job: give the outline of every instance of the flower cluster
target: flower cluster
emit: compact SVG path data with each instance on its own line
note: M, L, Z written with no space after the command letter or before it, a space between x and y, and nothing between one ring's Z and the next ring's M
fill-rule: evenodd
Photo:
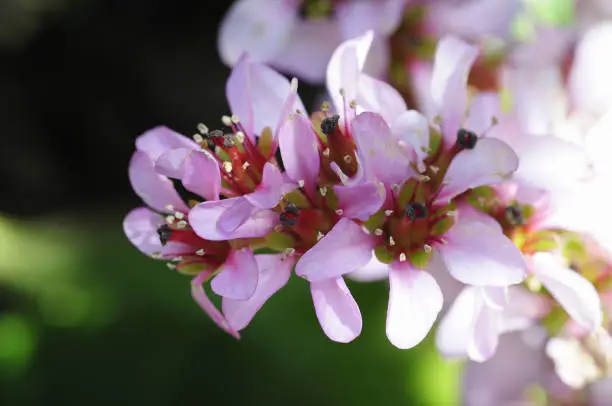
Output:
M233 67L225 88L231 114L222 118L222 127L210 130L202 123L191 139L159 126L138 137L128 173L133 188L147 206L130 211L123 224L128 239L145 254L166 262L170 268L192 276L192 296L216 324L237 339L266 301L288 282L292 273L308 281L316 315L324 333L335 342L350 342L361 334L363 316L344 279L366 282L388 278L389 288L386 334L393 346L408 350L421 342L439 320L435 335L436 346L445 357L471 359L466 372L466 403L477 405L524 399L529 384L567 401L578 390L612 372L612 341L607 313L612 303L612 236L605 217L612 174L609 153L612 140L612 89L597 89L597 81L607 79L597 44L612 39L610 27L585 19L584 27L565 29L545 24L526 2L510 0L502 4L481 0L407 2L403 0L361 1L238 0L220 25L219 46L222 59ZM522 374L510 397L496 392L492 370L524 356L526 365L539 372ZM269 65L312 82L325 81L328 99L309 114L298 94L298 79L288 80ZM574 53L569 46L579 40Z

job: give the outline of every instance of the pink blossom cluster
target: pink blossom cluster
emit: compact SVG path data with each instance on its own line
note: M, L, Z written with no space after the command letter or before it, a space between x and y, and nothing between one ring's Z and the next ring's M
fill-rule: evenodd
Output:
M128 172L133 189L146 205L129 212L124 221L125 234L140 251L191 277L192 297L219 327L238 338L267 300L287 284L293 273L308 282L317 319L329 339L347 344L362 333L362 315L344 277L363 282L389 280L386 335L393 346L407 350L421 343L434 328L436 348L448 358L469 359L464 376L466 405L533 404L534 389L554 400L596 399L589 389L612 374L612 341L608 314L612 309L612 235L607 213L612 204L612 82L608 79L612 62L601 48L612 47L612 25L600 16L603 6L595 0L581 0L574 9L576 24L559 27L535 19L524 1L460 0L409 1L405 0L238 0L230 9L218 32L221 59L233 68L225 86L231 112L215 130L201 123L191 139L162 126L139 135ZM288 79L275 69L315 82L325 82L328 99L309 114L298 93L298 79ZM518 38L515 25L529 23L531 38ZM514 365L516 377L500 379L495 372Z

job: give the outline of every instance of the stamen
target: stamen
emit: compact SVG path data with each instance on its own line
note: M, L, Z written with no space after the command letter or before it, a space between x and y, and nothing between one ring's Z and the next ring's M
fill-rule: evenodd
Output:
M173 212L175 211L174 206L170 204L166 205L165 207L168 211Z
M291 80L290 84L290 88L292 92L296 92L298 88L298 79L294 77Z
M391 246L395 246L396 244L396 243L393 237L391 235L389 238L389 245Z
M300 210L295 204L290 203L285 206L284 211L280 215L280 224L286 227L291 227L295 226L298 222Z
M204 135L208 134L209 130L207 126L205 124L201 123L200 122L197 126L197 130L198 130L200 134Z
M335 213L338 215L342 215L344 213L343 209L338 209L334 211L336 212Z
M424 251L428 254L432 252L432 246L428 244L425 244L423 247Z
M188 221L182 220L180 221L176 224L177 229L178 228L181 229L186 227L188 223L186 222Z
M327 117L321 121L321 130L324 134L329 135L337 128L339 120L339 115L333 115L335 116Z
M204 142L204 138L201 134L197 133L195 134L194 134L192 138L196 143L201 144Z
M473 149L476 145L478 140L478 136L472 131L464 129L460 129L457 134L457 145L463 148L468 149Z
M174 215L175 218L179 220L185 219L184 218L184 213L180 212L176 212Z
M228 134L226 135L224 135L223 144L224 147L227 148L233 147L235 144L232 138L232 135Z
M511 224L517 226L524 225L524 219L523 214L521 208L515 205L509 205L511 206L506 207L505 211L506 217Z
M165 219L168 224L170 224L174 223L175 219L175 217L171 215L167 215Z
M439 167L434 165L430 165L430 167L429 167L431 171L435 174L437 174L438 173L440 169Z
M221 119L222 123L227 126L230 127L232 126L232 121L230 117L226 115L225 115L221 117Z
M383 232L383 230L379 228L378 228L374 230L374 234L377 236L382 236Z
M343 158L344 162L348 164L352 163L353 159L350 155L345 155Z
M245 139L245 136L244 132L240 131L239 131L237 132L236 132L234 137L235 141L240 142L238 143L243 143Z
M399 261L402 262L406 262L407 258L405 253L402 252L399 256Z
M240 121L238 116L234 114L230 117L232 123L236 124L240 123L238 122Z
M417 202L413 202L408 204L405 209L406 215L410 220L421 219L425 218L427 215L427 207L422 203Z
M387 215L387 217L392 215L393 214L393 210L385 210L384 213L386 217Z
M324 234L323 233L319 231L317 234L317 241L318 241L324 237Z
M324 112L328 111L330 108L330 103L328 101L324 101L321 106L321 110Z
M322 187L318 190L320 190L320 194L323 196L326 196L328 190L327 187Z
M176 265L172 263L168 262L167 264L166 262L166 266L171 270L176 270Z
M167 242L168 242L172 235L172 230L168 224L164 224L157 228L157 233L160 239L162 246L165 246Z
M228 161L224 161L223 164L223 168L227 173L231 173L233 168L233 167L232 163Z
M323 156L328 157L329 157L330 153L330 149L328 148L327 148L323 150Z
M198 249L195 253L199 256L203 256L207 253L206 252L205 250L201 248L202 249Z

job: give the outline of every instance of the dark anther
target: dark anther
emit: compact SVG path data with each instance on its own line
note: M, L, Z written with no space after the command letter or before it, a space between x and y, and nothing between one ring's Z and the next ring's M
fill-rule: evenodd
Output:
M223 137L224 137L224 135L223 131L219 130L213 130L208 133L208 137L212 139Z
M298 221L298 218L300 213L300 209L295 205L290 203L285 206L284 211L280 215L280 221L281 225L288 227L292 227L296 225Z
M413 202L414 203L409 203L406 207L405 211L407 216L410 220L421 219L425 218L427 215L427 207L423 203Z
M511 224L514 225L522 225L524 224L524 220L522 211L518 206L514 205L511 205L506 207L505 212L506 217Z
M478 136L472 131L464 129L460 129L457 134L457 145L463 148L468 149L473 149L476 145L478 140Z
M157 230L160 240L162 245L166 245L167 241L168 242L172 235L172 230L169 226L168 224L162 224Z
M339 115L333 115L335 116L327 117L321 121L321 132L327 135L329 135L337 128L339 120Z
M225 148L229 148L234 146L235 144L232 138L233 136L230 134L226 135L224 135L223 145Z

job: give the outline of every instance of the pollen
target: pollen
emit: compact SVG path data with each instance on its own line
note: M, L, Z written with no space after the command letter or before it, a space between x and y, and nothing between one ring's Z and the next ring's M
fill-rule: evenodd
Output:
M205 124L201 123L200 122L197 126L197 129L200 134L204 135L208 134L209 130L207 126Z
M224 161L223 164L223 168L227 173L231 173L233 168L233 167L232 163L228 161Z
M389 238L389 245L391 246L395 246L396 244L396 243L393 237L391 235Z
M230 118L232 123L237 124L240 122L239 117L237 115L233 114Z
M424 251L428 254L432 252L432 246L428 244L425 244L423 247Z
M324 196L326 196L328 190L327 187L321 187L319 190L321 195Z
M406 262L407 258L406 254L402 252L399 256L399 261L402 262Z
M237 142L242 143L243 143L245 139L245 134L241 131L237 131L239 132L236 132L234 137Z
M222 123L227 126L230 127L232 126L232 121L230 117L226 115L225 115L221 117L221 119Z
M330 156L330 150L331 149L327 148L323 150L323 156L328 157Z
M387 217L392 215L393 214L393 210L385 210L384 213L386 217L387 215Z
M192 138L193 138L194 142L199 143L197 144L202 144L204 141L204 139L202 135L198 133L194 134Z
M457 134L457 139L456 144L460 147L466 149L471 149L475 148L478 140L478 136L472 131L464 129L460 129Z
M383 232L383 230L379 228L378 228L374 230L374 234L377 236L382 236Z
M184 219L184 213L180 212L176 212L174 215L175 218L180 220Z
M201 248L196 251L195 250L196 255L200 256L204 256L206 253L206 251L205 250Z
M177 228L182 229L187 227L187 221L183 220L182 220L178 222L177 221L176 226Z

